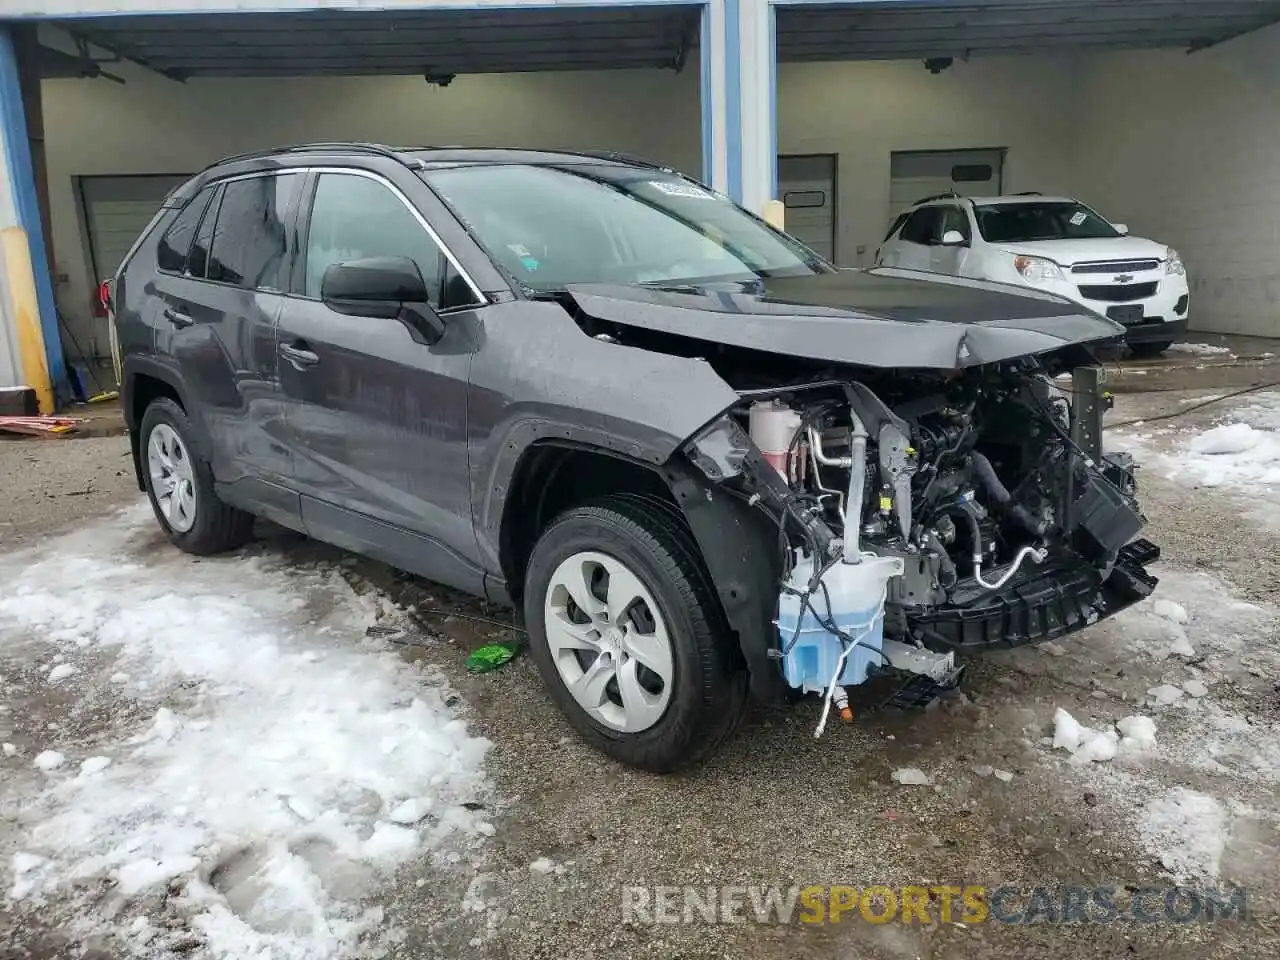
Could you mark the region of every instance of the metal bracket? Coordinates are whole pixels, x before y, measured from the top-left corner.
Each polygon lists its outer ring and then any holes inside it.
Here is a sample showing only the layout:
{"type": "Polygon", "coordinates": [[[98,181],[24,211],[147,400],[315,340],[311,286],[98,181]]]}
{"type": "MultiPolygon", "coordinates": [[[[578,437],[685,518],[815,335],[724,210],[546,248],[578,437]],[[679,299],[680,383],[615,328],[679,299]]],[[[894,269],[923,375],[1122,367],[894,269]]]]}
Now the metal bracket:
{"type": "Polygon", "coordinates": [[[1076,367],[1072,372],[1071,435],[1073,443],[1095,462],[1101,461],[1102,453],[1102,420],[1106,407],[1104,395],[1105,369],[1100,366],[1076,367]]]}

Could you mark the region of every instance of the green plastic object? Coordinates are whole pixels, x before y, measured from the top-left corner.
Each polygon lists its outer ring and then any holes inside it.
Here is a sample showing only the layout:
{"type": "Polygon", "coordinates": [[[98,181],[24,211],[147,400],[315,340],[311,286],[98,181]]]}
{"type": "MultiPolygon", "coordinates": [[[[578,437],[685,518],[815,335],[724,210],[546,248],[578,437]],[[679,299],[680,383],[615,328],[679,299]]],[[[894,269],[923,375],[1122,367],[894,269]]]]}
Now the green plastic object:
{"type": "Polygon", "coordinates": [[[476,673],[483,673],[492,671],[502,666],[511,660],[519,650],[519,645],[516,641],[509,643],[496,643],[488,644],[477,649],[470,654],[466,661],[466,667],[469,672],[476,673]]]}

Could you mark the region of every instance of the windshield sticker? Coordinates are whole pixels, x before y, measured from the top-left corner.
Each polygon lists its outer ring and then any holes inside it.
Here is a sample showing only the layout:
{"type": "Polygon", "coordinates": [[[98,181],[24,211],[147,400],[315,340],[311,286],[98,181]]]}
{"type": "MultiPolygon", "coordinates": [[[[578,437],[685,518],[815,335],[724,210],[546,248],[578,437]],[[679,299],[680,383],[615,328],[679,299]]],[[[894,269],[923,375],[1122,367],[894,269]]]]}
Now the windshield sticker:
{"type": "Polygon", "coordinates": [[[680,197],[690,199],[700,199],[704,200],[713,199],[713,195],[706,191],[692,184],[673,181],[650,181],[650,185],[660,192],[673,197],[680,197]]]}
{"type": "Polygon", "coordinates": [[[1081,226],[1087,218],[1087,213],[1080,211],[1072,215],[1069,222],[1074,226],[1081,226]]]}
{"type": "Polygon", "coordinates": [[[519,260],[527,272],[536,272],[540,266],[540,262],[531,252],[527,247],[522,244],[508,244],[507,247],[519,260]]]}

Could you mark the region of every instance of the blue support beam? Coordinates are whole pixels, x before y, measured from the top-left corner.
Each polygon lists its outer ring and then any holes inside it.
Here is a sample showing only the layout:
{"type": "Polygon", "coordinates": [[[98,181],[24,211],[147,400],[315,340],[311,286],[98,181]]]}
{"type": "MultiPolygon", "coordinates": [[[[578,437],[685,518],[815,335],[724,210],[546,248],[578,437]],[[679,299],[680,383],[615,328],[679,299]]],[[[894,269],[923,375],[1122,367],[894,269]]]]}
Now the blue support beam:
{"type": "Polygon", "coordinates": [[[22,94],[17,52],[11,28],[0,24],[0,141],[4,162],[0,169],[0,176],[6,175],[10,178],[17,223],[25,232],[28,240],[47,366],[56,393],[66,397],[68,379],[61,341],[47,244],[43,229],[22,94]]]}

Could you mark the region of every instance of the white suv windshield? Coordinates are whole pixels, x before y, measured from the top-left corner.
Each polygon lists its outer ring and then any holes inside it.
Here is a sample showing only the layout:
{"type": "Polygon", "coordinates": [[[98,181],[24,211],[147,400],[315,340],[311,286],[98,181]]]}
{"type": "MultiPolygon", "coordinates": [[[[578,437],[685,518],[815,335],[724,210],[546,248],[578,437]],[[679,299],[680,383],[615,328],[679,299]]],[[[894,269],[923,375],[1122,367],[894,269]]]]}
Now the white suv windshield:
{"type": "Polygon", "coordinates": [[[826,266],[811,251],[731,203],[685,179],[654,169],[586,163],[562,165],[471,165],[424,172],[424,178],[461,219],[493,259],[522,284],[536,291],[555,291],[573,283],[680,283],[825,273],[826,266]]]}
{"type": "Polygon", "coordinates": [[[980,233],[988,243],[1014,243],[1046,240],[1115,238],[1121,236],[1107,221],[1082,204],[1070,201],[1046,201],[1042,202],[1012,202],[975,206],[975,216],[980,233]]]}

